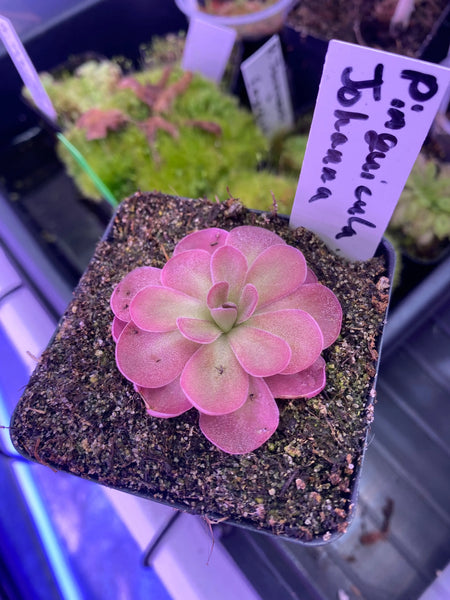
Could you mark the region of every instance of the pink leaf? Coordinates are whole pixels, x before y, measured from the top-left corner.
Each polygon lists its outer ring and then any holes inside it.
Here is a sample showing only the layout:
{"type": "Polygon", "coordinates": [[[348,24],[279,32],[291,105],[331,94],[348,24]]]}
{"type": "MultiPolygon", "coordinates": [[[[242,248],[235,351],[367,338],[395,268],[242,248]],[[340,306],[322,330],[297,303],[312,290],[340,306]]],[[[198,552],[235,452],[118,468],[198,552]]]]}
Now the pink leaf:
{"type": "Polygon", "coordinates": [[[136,386],[139,393],[144,401],[147,412],[152,416],[163,418],[175,417],[180,415],[192,408],[192,404],[188,401],[181,388],[178,377],[170,383],[160,388],[145,388],[136,386]]]}
{"type": "Polygon", "coordinates": [[[209,290],[212,285],[210,270],[210,254],[204,250],[188,250],[175,255],[164,265],[161,275],[161,280],[164,286],[170,287],[178,290],[192,297],[205,301],[209,290]]]}
{"type": "Polygon", "coordinates": [[[262,308],[261,312],[268,311],[274,311],[286,308],[296,308],[304,311],[308,313],[316,320],[323,334],[323,347],[327,349],[337,338],[341,329],[342,319],[342,310],[339,301],[335,295],[329,288],[317,283],[303,284],[291,294],[268,306],[262,308]]]}
{"type": "Polygon", "coordinates": [[[130,321],[129,306],[131,301],[137,292],[148,285],[161,285],[161,269],[148,266],[136,268],[127,274],[116,287],[113,292],[110,300],[111,308],[116,317],[124,321],[130,321]]]}
{"type": "Polygon", "coordinates": [[[227,335],[230,344],[239,362],[244,370],[251,375],[257,377],[263,377],[270,376],[283,371],[290,362],[291,352],[289,345],[282,339],[276,335],[263,330],[241,325],[230,331],[227,335]]]}
{"type": "Polygon", "coordinates": [[[221,281],[214,284],[210,289],[208,293],[206,301],[207,305],[210,309],[217,308],[221,306],[227,302],[229,289],[229,285],[226,281],[221,281]]]}
{"type": "Polygon", "coordinates": [[[221,307],[215,308],[210,310],[211,315],[218,327],[224,332],[228,332],[232,328],[236,321],[237,317],[237,309],[236,305],[225,305],[221,307]]]}
{"type": "Polygon", "coordinates": [[[342,308],[335,294],[328,287],[318,284],[310,284],[301,286],[294,294],[298,308],[307,312],[315,319],[322,331],[324,342],[324,348],[329,347],[337,338],[340,332],[342,321],[342,308]]]}
{"type": "Polygon", "coordinates": [[[323,339],[321,331],[315,320],[307,313],[303,311],[295,309],[287,309],[274,312],[268,312],[263,314],[253,315],[246,323],[246,325],[259,328],[278,336],[288,344],[292,352],[291,359],[284,372],[289,374],[297,372],[307,368],[314,363],[322,351],[323,345],[323,339]]]}
{"type": "Polygon", "coordinates": [[[250,268],[247,274],[246,283],[252,283],[256,288],[259,296],[258,307],[266,305],[282,297],[291,293],[304,282],[306,275],[306,262],[304,256],[299,250],[287,245],[276,245],[268,248],[257,257],[250,268]]]}
{"type": "Polygon", "coordinates": [[[199,346],[195,343],[183,337],[179,331],[164,333],[145,332],[137,328],[131,321],[123,331],[118,340],[116,348],[116,362],[121,373],[128,379],[137,385],[143,387],[161,387],[169,383],[179,376],[186,362],[199,346]]]}
{"type": "Polygon", "coordinates": [[[255,450],[268,440],[275,431],[279,422],[279,413],[277,405],[269,389],[264,380],[251,377],[250,382],[248,398],[244,405],[237,410],[229,414],[218,416],[212,416],[204,414],[200,414],[199,425],[204,435],[209,441],[223,451],[232,454],[244,454],[255,450]]]}
{"type": "Polygon", "coordinates": [[[238,305],[238,317],[237,324],[244,322],[251,317],[255,310],[258,302],[258,293],[255,287],[251,284],[247,284],[243,289],[238,305]]]}
{"type": "Polygon", "coordinates": [[[177,326],[182,335],[188,339],[201,344],[208,344],[214,342],[222,333],[221,329],[214,323],[208,320],[202,320],[198,319],[181,317],[182,318],[177,319],[177,326]]]}
{"type": "Polygon", "coordinates": [[[305,279],[304,284],[315,283],[319,282],[318,281],[318,279],[314,272],[308,267],[307,270],[307,274],[305,279]]]}
{"type": "Polygon", "coordinates": [[[229,290],[228,299],[236,303],[238,300],[244,283],[248,267],[245,256],[238,250],[230,246],[221,246],[213,255],[211,261],[211,268],[212,278],[214,282],[219,282],[226,281],[229,285],[229,290]]]}
{"type": "Polygon", "coordinates": [[[286,399],[293,399],[301,397],[307,398],[311,398],[317,395],[325,386],[326,381],[325,364],[324,359],[320,356],[310,367],[300,372],[288,375],[280,374],[267,378],[265,380],[275,398],[286,399]]]}
{"type": "Polygon", "coordinates": [[[209,312],[205,306],[198,300],[175,289],[165,287],[147,286],[136,294],[130,305],[130,315],[133,322],[141,329],[146,331],[161,332],[172,331],[177,329],[177,319],[180,317],[188,317],[201,319],[209,317],[209,312]]]}
{"type": "Polygon", "coordinates": [[[114,342],[118,342],[117,341],[121,333],[127,324],[127,321],[123,321],[117,317],[114,317],[111,329],[111,331],[114,342]]]}
{"type": "Polygon", "coordinates": [[[187,250],[198,249],[206,250],[211,254],[217,250],[220,247],[224,245],[228,236],[228,232],[219,228],[210,228],[191,233],[184,237],[175,247],[173,254],[174,256],[187,250]]]}
{"type": "Polygon", "coordinates": [[[279,236],[271,231],[260,227],[250,226],[240,226],[231,230],[227,239],[226,244],[234,247],[241,251],[246,258],[249,266],[251,265],[258,255],[262,253],[265,249],[273,245],[286,245],[286,242],[279,236]]]}
{"type": "Polygon", "coordinates": [[[186,364],[180,379],[181,386],[188,399],[202,413],[215,415],[228,413],[236,410],[246,401],[248,390],[248,374],[242,369],[224,336],[220,336],[215,342],[200,347],[186,364]]]}

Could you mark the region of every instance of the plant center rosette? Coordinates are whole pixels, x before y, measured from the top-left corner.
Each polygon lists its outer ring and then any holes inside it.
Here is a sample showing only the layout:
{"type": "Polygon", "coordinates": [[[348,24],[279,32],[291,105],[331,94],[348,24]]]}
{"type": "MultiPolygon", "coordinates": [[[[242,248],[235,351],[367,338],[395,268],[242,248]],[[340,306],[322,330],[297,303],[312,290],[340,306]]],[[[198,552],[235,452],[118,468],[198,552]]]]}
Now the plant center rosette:
{"type": "Polygon", "coordinates": [[[176,245],[173,255],[161,269],[149,266],[136,268],[127,274],[112,292],[111,305],[114,315],[112,332],[116,345],[116,362],[121,373],[130,381],[141,396],[150,415],[163,418],[176,417],[193,408],[199,411],[199,425],[207,440],[229,454],[241,454],[253,451],[269,439],[279,424],[279,411],[275,399],[311,398],[325,387],[325,362],[320,353],[336,340],[341,329],[342,313],[339,301],[331,290],[320,284],[300,251],[289,245],[278,235],[261,227],[241,226],[228,232],[217,227],[190,233],[176,245]]]}

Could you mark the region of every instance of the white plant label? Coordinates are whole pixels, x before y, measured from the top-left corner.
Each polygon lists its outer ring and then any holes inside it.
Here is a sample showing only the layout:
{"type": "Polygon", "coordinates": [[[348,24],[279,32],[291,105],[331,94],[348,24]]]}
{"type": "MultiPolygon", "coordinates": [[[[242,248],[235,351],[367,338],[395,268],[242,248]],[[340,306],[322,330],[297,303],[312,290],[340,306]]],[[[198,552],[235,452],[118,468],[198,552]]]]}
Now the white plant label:
{"type": "Polygon", "coordinates": [[[221,81],[236,38],[236,31],[231,28],[214,25],[199,18],[192,18],[190,21],[182,61],[182,68],[188,71],[197,72],[209,79],[217,83],[221,81]]]}
{"type": "Polygon", "coordinates": [[[293,112],[285,65],[280,42],[278,35],[274,35],[260,48],[251,56],[242,63],[241,70],[251,106],[258,124],[267,137],[271,137],[279,131],[289,129],[293,126],[294,122],[293,112]]]}
{"type": "Polygon", "coordinates": [[[442,66],[334,40],[329,44],[304,160],[290,219],[291,227],[303,226],[317,233],[334,252],[351,260],[366,260],[374,255],[450,81],[450,70],[442,66]]]}
{"type": "Polygon", "coordinates": [[[46,91],[45,90],[40,80],[37,72],[11,22],[8,18],[0,16],[0,37],[19,74],[30,93],[36,106],[52,121],[57,121],[57,114],[46,91]]]}

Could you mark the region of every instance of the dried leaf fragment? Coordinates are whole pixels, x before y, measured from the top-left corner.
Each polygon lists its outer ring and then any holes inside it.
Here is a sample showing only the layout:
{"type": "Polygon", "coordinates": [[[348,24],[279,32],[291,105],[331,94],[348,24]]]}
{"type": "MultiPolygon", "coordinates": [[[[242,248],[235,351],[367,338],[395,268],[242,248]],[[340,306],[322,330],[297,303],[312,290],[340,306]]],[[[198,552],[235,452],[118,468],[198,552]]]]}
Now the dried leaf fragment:
{"type": "Polygon", "coordinates": [[[218,137],[222,135],[222,129],[219,124],[212,121],[200,120],[193,119],[191,120],[186,120],[185,123],[186,125],[198,128],[208,132],[218,137]]]}
{"type": "Polygon", "coordinates": [[[385,311],[389,301],[389,292],[390,282],[388,278],[382,275],[376,284],[376,291],[372,297],[372,303],[374,307],[377,311],[381,313],[385,311]]]}
{"type": "Polygon", "coordinates": [[[371,531],[364,533],[360,536],[360,543],[363,545],[371,545],[376,543],[376,542],[385,540],[387,538],[390,528],[390,523],[392,516],[394,508],[394,502],[391,498],[387,498],[386,502],[382,509],[383,517],[383,521],[380,528],[376,530],[371,531]]]}
{"type": "Polygon", "coordinates": [[[86,131],[86,139],[89,140],[102,139],[106,137],[109,130],[116,130],[124,124],[129,121],[128,116],[118,109],[105,109],[91,108],[80,116],[76,123],[76,126],[86,131]]]}
{"type": "Polygon", "coordinates": [[[162,117],[157,115],[157,116],[150,117],[144,121],[139,122],[139,126],[146,136],[149,144],[151,146],[154,144],[158,130],[162,130],[165,131],[175,139],[179,138],[179,132],[176,126],[171,123],[162,117]]]}
{"type": "Polygon", "coordinates": [[[177,96],[183,93],[189,86],[194,75],[190,72],[185,72],[181,78],[164,89],[160,94],[153,106],[154,111],[160,113],[168,112],[171,107],[173,102],[177,96]]]}
{"type": "Polygon", "coordinates": [[[131,89],[137,97],[151,108],[157,101],[166,86],[172,70],[172,67],[166,67],[163,72],[160,78],[156,84],[143,84],[133,77],[129,76],[121,79],[118,86],[121,89],[131,89]]]}

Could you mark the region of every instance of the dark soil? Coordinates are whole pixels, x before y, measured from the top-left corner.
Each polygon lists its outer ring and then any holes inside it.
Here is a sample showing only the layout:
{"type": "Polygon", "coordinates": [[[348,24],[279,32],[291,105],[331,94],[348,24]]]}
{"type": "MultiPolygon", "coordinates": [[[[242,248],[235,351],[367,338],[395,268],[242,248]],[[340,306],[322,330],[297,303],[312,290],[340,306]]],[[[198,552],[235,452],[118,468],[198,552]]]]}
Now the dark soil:
{"type": "Polygon", "coordinates": [[[336,257],[310,232],[290,229],[280,216],[250,212],[237,202],[213,203],[203,200],[186,200],[159,194],[138,193],[122,203],[106,239],[101,241],[49,348],[45,351],[15,412],[11,432],[13,443],[23,455],[56,469],[66,471],[103,484],[171,504],[186,511],[214,519],[222,519],[305,541],[326,541],[345,531],[352,511],[357,478],[369,425],[372,420],[378,343],[387,310],[388,293],[384,258],[349,264],[336,257]],[[138,265],[162,266],[178,240],[192,230],[215,225],[227,229],[242,224],[254,224],[276,230],[287,242],[301,249],[321,282],[333,289],[341,302],[344,314],[342,334],[336,343],[323,353],[327,362],[327,386],[317,398],[280,401],[280,426],[267,443],[252,453],[239,456],[228,455],[211,445],[198,429],[198,416],[195,410],[169,420],[148,417],[141,399],[116,368],[110,331],[112,316],[108,302],[113,288],[127,272],[138,265]]]}
{"type": "Polygon", "coordinates": [[[301,0],[296,8],[289,14],[287,24],[302,32],[325,40],[336,39],[380,49],[409,56],[417,56],[420,49],[431,32],[435,24],[447,6],[447,0],[416,0],[414,10],[411,16],[409,26],[404,30],[399,29],[394,32],[389,32],[389,26],[396,4],[395,0],[357,0],[353,2],[347,2],[343,0],[301,0]]]}

